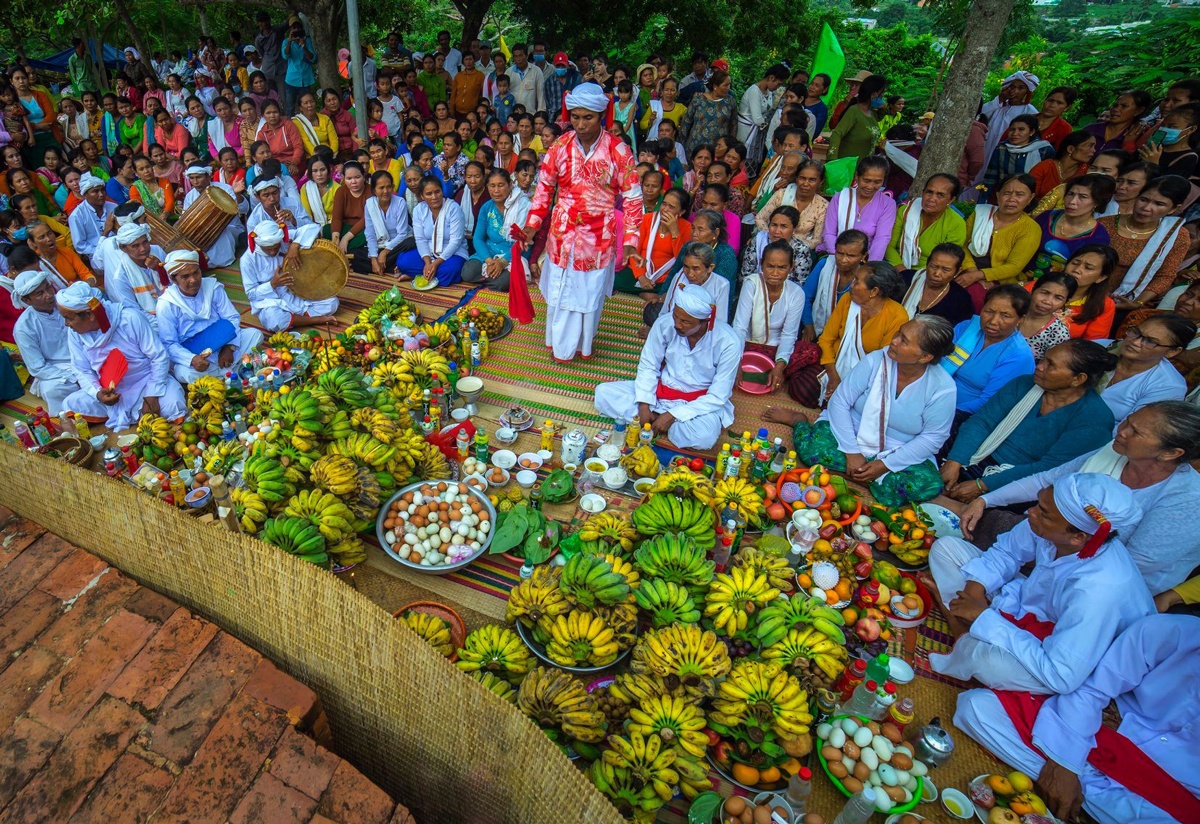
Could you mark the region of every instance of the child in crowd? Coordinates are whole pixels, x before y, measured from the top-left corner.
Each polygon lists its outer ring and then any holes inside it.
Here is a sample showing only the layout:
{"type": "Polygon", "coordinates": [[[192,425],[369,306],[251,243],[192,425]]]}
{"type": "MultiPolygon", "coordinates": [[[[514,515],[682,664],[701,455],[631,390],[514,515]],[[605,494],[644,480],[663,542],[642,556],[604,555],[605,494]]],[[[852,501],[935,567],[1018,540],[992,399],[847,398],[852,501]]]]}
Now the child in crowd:
{"type": "MultiPolygon", "coordinates": [[[[496,112],[496,119],[501,123],[508,123],[516,102],[515,97],[510,90],[510,78],[506,75],[499,75],[496,79],[496,94],[492,101],[496,112]]],[[[510,129],[510,133],[515,131],[515,120],[510,129]]]]}

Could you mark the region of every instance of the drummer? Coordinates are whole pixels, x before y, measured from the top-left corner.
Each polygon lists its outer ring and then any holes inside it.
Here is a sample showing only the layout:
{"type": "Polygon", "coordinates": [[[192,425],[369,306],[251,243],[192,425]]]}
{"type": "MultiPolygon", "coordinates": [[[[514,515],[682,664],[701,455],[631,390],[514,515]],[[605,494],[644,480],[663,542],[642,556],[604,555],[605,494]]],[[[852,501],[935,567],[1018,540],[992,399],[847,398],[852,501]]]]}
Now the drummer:
{"type": "MultiPolygon", "coordinates": [[[[120,253],[116,233],[99,239],[92,257],[92,270],[101,275],[107,270],[115,266],[114,256],[120,253]]],[[[115,208],[113,215],[117,230],[127,225],[145,225],[145,207],[136,201],[129,200],[115,208]]],[[[167,252],[153,242],[150,247],[150,254],[159,260],[165,260],[167,252]]]]}
{"type": "Polygon", "coordinates": [[[292,274],[299,261],[299,244],[292,242],[285,255],[281,247],[285,241],[285,230],[273,220],[266,219],[254,225],[248,237],[249,246],[240,259],[241,276],[250,307],[262,326],[272,332],[290,328],[317,325],[332,322],[340,301],[335,297],[318,301],[304,300],[287,288],[295,281],[292,274]]]}
{"type": "Polygon", "coordinates": [[[253,186],[253,191],[259,202],[251,209],[247,225],[255,228],[265,221],[270,221],[286,229],[290,239],[306,249],[319,236],[321,227],[313,221],[297,199],[284,195],[278,178],[257,180],[253,186]]]}
{"type": "Polygon", "coordinates": [[[239,215],[234,217],[205,251],[209,267],[228,267],[235,261],[238,237],[245,231],[239,216],[249,212],[249,202],[244,196],[238,194],[228,185],[212,180],[212,168],[197,164],[187,168],[185,173],[192,188],[184,198],[183,207],[185,211],[202,196],[205,191],[211,186],[223,191],[237,202],[239,215]]]}
{"type": "Polygon", "coordinates": [[[172,362],[172,372],[181,383],[188,384],[205,375],[219,377],[243,355],[262,341],[262,331],[251,327],[242,327],[239,312],[227,296],[224,285],[215,277],[202,277],[199,253],[191,250],[176,250],[168,255],[164,265],[172,283],[158,300],[158,334],[172,362]]]}

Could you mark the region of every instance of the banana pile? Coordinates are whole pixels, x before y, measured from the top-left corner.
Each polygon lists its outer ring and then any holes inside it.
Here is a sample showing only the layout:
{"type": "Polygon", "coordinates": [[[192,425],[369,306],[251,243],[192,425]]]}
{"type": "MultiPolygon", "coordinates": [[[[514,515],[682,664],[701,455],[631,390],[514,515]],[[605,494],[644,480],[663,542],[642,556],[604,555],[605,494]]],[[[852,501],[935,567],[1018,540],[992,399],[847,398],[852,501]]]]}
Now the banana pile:
{"type": "Polygon", "coordinates": [[[840,644],[846,643],[842,628],[845,624],[842,614],[819,599],[809,596],[805,593],[798,593],[787,598],[777,599],[760,612],[758,624],[755,631],[757,639],[762,646],[769,647],[781,642],[790,630],[810,626],[840,644]]]}
{"type": "Polygon", "coordinates": [[[415,309],[403,296],[399,289],[392,288],[378,294],[371,306],[360,311],[356,319],[360,323],[375,327],[385,316],[394,322],[418,313],[415,309]]]}
{"type": "Polygon", "coordinates": [[[705,597],[704,615],[712,619],[714,631],[730,637],[748,628],[753,613],[778,598],[781,592],[770,585],[766,573],[760,572],[752,566],[734,566],[730,572],[716,575],[705,597]]]}
{"type": "Polygon", "coordinates": [[[420,637],[440,654],[448,658],[452,657],[455,651],[452,643],[449,622],[437,616],[422,612],[414,611],[407,611],[402,617],[405,624],[420,637]]]}
{"type": "Polygon", "coordinates": [[[188,385],[187,404],[192,416],[209,434],[221,434],[227,404],[226,389],[223,380],[212,376],[203,376],[188,385]]]}
{"type": "Polygon", "coordinates": [[[275,458],[264,454],[256,454],[246,459],[243,469],[242,478],[245,488],[254,493],[265,502],[272,504],[283,502],[295,494],[295,485],[288,478],[287,471],[281,462],[275,458]]]}
{"type": "Polygon", "coordinates": [[[673,748],[699,759],[704,757],[708,741],[707,737],[702,731],[706,724],[704,714],[695,703],[687,701],[682,697],[664,695],[645,699],[630,710],[627,731],[648,737],[658,737],[664,746],[673,748]]]}
{"type": "Polygon", "coordinates": [[[768,583],[773,587],[784,593],[791,593],[795,588],[795,570],[789,566],[785,557],[770,552],[766,552],[756,547],[743,547],[733,558],[733,566],[738,567],[751,567],[767,575],[768,583]]]}
{"type": "Polygon", "coordinates": [[[615,556],[601,556],[583,553],[577,553],[563,566],[559,585],[570,603],[586,610],[601,606],[610,606],[633,598],[632,591],[639,581],[640,577],[630,564],[622,562],[615,556]],[[614,569],[614,560],[621,566],[614,569]]]}
{"type": "Polygon", "coordinates": [[[515,631],[495,624],[487,624],[466,635],[456,666],[467,673],[488,672],[517,685],[528,673],[536,661],[515,631]]]}
{"type": "Polygon", "coordinates": [[[632,477],[636,479],[643,478],[655,478],[661,470],[661,464],[652,447],[643,444],[621,458],[619,462],[621,467],[632,477]]]}
{"type": "Polygon", "coordinates": [[[666,581],[660,578],[646,579],[635,592],[635,597],[638,607],[650,616],[651,624],[656,628],[661,628],[677,622],[693,624],[700,620],[701,614],[687,588],[679,584],[666,581]]]}
{"type": "Polygon", "coordinates": [[[258,494],[246,488],[235,488],[230,491],[231,500],[234,505],[235,514],[238,519],[243,531],[249,534],[256,534],[268,517],[268,509],[265,500],[258,494]]]}
{"type": "Polygon", "coordinates": [[[718,688],[709,717],[711,721],[729,728],[744,726],[762,731],[771,731],[781,739],[789,740],[808,733],[812,718],[808,708],[808,696],[797,679],[780,664],[745,659],[738,662],[718,688]]]}
{"type": "Polygon", "coordinates": [[[510,623],[518,621],[531,630],[545,618],[553,619],[570,611],[570,605],[559,586],[562,568],[545,565],[535,567],[532,576],[522,580],[510,591],[506,607],[506,620],[510,623]]]}
{"type": "Polygon", "coordinates": [[[641,535],[626,521],[611,512],[601,512],[590,517],[581,527],[578,533],[582,542],[581,551],[588,554],[611,554],[626,555],[632,552],[635,544],[641,535]]]}
{"type": "Polygon", "coordinates": [[[713,508],[719,512],[731,504],[736,504],[741,515],[752,525],[760,525],[765,509],[762,498],[754,485],[745,479],[736,477],[722,479],[716,484],[712,504],[713,508]]]}
{"type": "Polygon", "coordinates": [[[425,333],[428,338],[429,346],[435,349],[439,347],[443,344],[453,340],[453,331],[447,323],[443,322],[436,322],[432,323],[427,323],[417,327],[417,331],[425,333]]]}
{"type": "Polygon", "coordinates": [[[518,690],[516,702],[518,708],[545,731],[560,732],[575,742],[594,743],[603,740],[606,727],[605,717],[598,707],[595,697],[586,690],[583,683],[573,676],[556,669],[535,666],[523,679],[518,690]]]}
{"type": "Polygon", "coordinates": [[[631,661],[632,673],[657,677],[670,694],[685,693],[694,698],[713,694],[716,681],[729,672],[731,664],[727,649],[714,633],[702,629],[696,625],[674,624],[663,628],[646,632],[634,648],[631,661]]]}
{"type": "Polygon", "coordinates": [[[306,520],[318,529],[330,544],[335,544],[355,536],[357,532],[367,527],[356,519],[354,515],[341,499],[322,490],[313,489],[300,491],[289,500],[284,510],[285,515],[294,518],[306,520]]]}
{"type": "Polygon", "coordinates": [[[557,664],[575,667],[604,667],[615,662],[621,650],[615,634],[600,616],[578,609],[573,609],[565,615],[560,615],[553,619],[542,619],[549,623],[550,639],[545,648],[546,655],[557,664]]]}
{"type": "Polygon", "coordinates": [[[429,388],[435,375],[441,380],[445,381],[449,374],[449,364],[445,356],[435,350],[427,349],[405,350],[400,353],[400,361],[409,366],[415,383],[421,389],[429,388]]]}
{"type": "Polygon", "coordinates": [[[781,664],[790,671],[806,672],[811,664],[816,666],[829,681],[836,680],[843,671],[849,659],[849,654],[845,647],[821,631],[813,627],[802,627],[788,630],[783,639],[763,650],[762,657],[764,661],[774,661],[781,664]]]}
{"type": "Polygon", "coordinates": [[[275,398],[268,417],[277,422],[283,436],[288,439],[295,448],[302,451],[312,451],[324,429],[322,408],[318,399],[311,391],[300,389],[275,398]]]}
{"type": "Polygon", "coordinates": [[[268,520],[264,523],[260,537],[265,541],[303,560],[322,566],[328,564],[329,556],[326,550],[326,540],[319,530],[306,519],[284,516],[268,520]]]}
{"type": "Polygon", "coordinates": [[[680,499],[674,495],[658,494],[652,496],[633,511],[632,520],[634,527],[645,536],[661,535],[667,533],[687,533],[699,547],[706,550],[715,546],[715,528],[716,516],[713,509],[694,498],[680,499]]]}
{"type": "Polygon", "coordinates": [[[634,555],[635,564],[644,578],[655,578],[687,588],[694,600],[702,598],[714,576],[715,563],[707,558],[705,550],[698,546],[691,535],[668,533],[647,539],[638,548],[634,555]]]}
{"type": "Polygon", "coordinates": [[[711,505],[715,492],[711,479],[701,474],[695,473],[686,468],[679,467],[659,475],[650,490],[651,494],[662,493],[671,494],[681,498],[694,497],[702,503],[707,505],[711,505]]]}
{"type": "Polygon", "coordinates": [[[173,438],[171,424],[163,417],[153,414],[145,414],[138,421],[136,431],[139,442],[144,446],[149,446],[163,454],[170,448],[173,438]]]}

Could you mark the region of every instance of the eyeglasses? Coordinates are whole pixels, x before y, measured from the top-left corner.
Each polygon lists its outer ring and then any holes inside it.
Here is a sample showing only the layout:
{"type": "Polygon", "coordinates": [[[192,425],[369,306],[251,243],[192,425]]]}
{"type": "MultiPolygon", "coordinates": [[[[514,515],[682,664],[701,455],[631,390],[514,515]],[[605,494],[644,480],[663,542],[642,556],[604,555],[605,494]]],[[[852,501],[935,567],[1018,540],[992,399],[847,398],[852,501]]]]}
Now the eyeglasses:
{"type": "Polygon", "coordinates": [[[1135,326],[1130,326],[1125,333],[1125,338],[1132,342],[1140,342],[1144,345],[1153,348],[1169,348],[1170,344],[1163,343],[1148,337],[1143,334],[1139,328],[1135,326]]]}

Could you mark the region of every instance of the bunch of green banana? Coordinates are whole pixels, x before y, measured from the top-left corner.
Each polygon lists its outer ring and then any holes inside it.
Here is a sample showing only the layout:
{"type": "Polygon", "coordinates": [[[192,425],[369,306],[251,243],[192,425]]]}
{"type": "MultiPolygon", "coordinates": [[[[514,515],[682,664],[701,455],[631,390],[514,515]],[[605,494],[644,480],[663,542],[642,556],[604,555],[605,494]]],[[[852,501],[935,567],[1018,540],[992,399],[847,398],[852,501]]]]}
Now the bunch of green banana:
{"type": "Polygon", "coordinates": [[[295,494],[295,486],[288,478],[288,473],[280,461],[265,454],[255,454],[247,458],[243,468],[242,479],[246,488],[256,493],[266,502],[275,503],[285,500],[295,494]]]}
{"type": "Polygon", "coordinates": [[[503,699],[515,705],[517,693],[509,682],[487,671],[477,670],[469,674],[487,689],[503,699]]]}
{"type": "Polygon", "coordinates": [[[594,743],[603,740],[606,726],[605,717],[599,709],[594,695],[588,692],[580,680],[560,670],[538,666],[529,671],[521,683],[517,697],[517,707],[544,730],[558,730],[579,741],[594,743]]]}
{"type": "Polygon", "coordinates": [[[348,457],[338,454],[328,454],[318,459],[310,469],[310,479],[313,485],[338,497],[347,498],[358,495],[359,489],[359,466],[348,457]]]}
{"type": "Polygon", "coordinates": [[[544,618],[551,639],[546,646],[546,655],[558,665],[578,667],[584,666],[599,667],[608,666],[616,660],[620,650],[614,634],[599,616],[576,609],[555,618],[544,618]]]}
{"type": "Polygon", "coordinates": [[[268,514],[267,504],[261,496],[247,488],[238,487],[230,490],[231,500],[234,505],[234,512],[240,523],[243,531],[248,534],[254,534],[258,532],[262,524],[266,521],[268,514]]]}
{"type": "Polygon", "coordinates": [[[734,556],[732,562],[734,566],[752,568],[759,572],[766,574],[769,584],[783,593],[791,593],[795,588],[795,571],[783,556],[763,551],[755,547],[745,547],[734,556]]]}
{"type": "Polygon", "coordinates": [[[708,550],[715,545],[715,527],[716,515],[712,508],[693,498],[681,499],[673,495],[659,494],[652,496],[633,511],[632,522],[639,532],[647,536],[659,535],[669,533],[685,533],[691,536],[699,547],[708,550]]]}
{"type": "Polygon", "coordinates": [[[608,748],[603,753],[602,759],[613,767],[630,770],[633,780],[652,787],[662,803],[670,800],[679,781],[678,772],[672,768],[678,753],[674,747],[664,745],[662,739],[655,735],[646,736],[630,728],[626,736],[610,735],[607,740],[608,748]]]}
{"type": "Polygon", "coordinates": [[[701,598],[714,576],[715,563],[707,558],[707,554],[703,548],[699,547],[690,535],[669,533],[649,538],[643,542],[634,555],[635,564],[643,576],[658,578],[687,588],[696,599],[701,598]]]}
{"type": "Polygon", "coordinates": [[[284,516],[267,520],[264,524],[260,536],[262,540],[304,560],[325,567],[329,562],[329,557],[326,551],[326,541],[322,534],[305,519],[284,516]]]}
{"type": "Polygon", "coordinates": [[[604,794],[623,817],[634,824],[652,824],[656,819],[659,811],[665,803],[659,796],[652,785],[644,784],[634,779],[632,771],[626,768],[618,768],[601,759],[592,762],[587,776],[600,792],[604,794]]]}
{"type": "Polygon", "coordinates": [[[842,673],[849,658],[846,648],[814,627],[806,626],[789,630],[782,640],[764,649],[761,656],[764,661],[776,661],[791,670],[806,667],[800,663],[811,660],[828,678],[835,679],[842,673]]]}
{"type": "Polygon", "coordinates": [[[649,614],[652,626],[659,628],[674,623],[695,623],[700,620],[701,614],[685,587],[659,578],[643,580],[641,586],[634,593],[638,607],[649,614]]]}
{"type": "Polygon", "coordinates": [[[440,654],[448,658],[452,656],[454,652],[450,631],[450,624],[442,618],[423,612],[409,611],[402,615],[404,623],[413,631],[440,654]]]}
{"type": "Polygon", "coordinates": [[[302,490],[289,500],[284,510],[286,516],[305,519],[312,523],[332,545],[355,535],[359,531],[360,523],[342,500],[322,490],[302,490]]]}
{"type": "Polygon", "coordinates": [[[139,442],[144,445],[148,445],[164,451],[170,448],[174,440],[171,423],[161,416],[153,414],[144,414],[138,421],[136,431],[139,442]]]}
{"type": "Polygon", "coordinates": [[[807,733],[812,719],[808,707],[808,696],[798,680],[777,662],[763,662],[745,658],[739,661],[719,687],[709,715],[710,720],[724,726],[733,727],[746,723],[765,729],[770,728],[780,737],[788,740],[807,733]]]}
{"type": "Polygon", "coordinates": [[[702,732],[706,722],[704,715],[696,703],[677,696],[661,696],[644,700],[630,710],[627,730],[648,737],[657,736],[664,745],[678,749],[697,758],[704,758],[709,738],[702,732]]]}
{"type": "Polygon", "coordinates": [[[591,516],[580,528],[581,550],[592,554],[627,553],[632,552],[635,543],[640,537],[636,530],[624,519],[609,512],[603,512],[591,516]]]}
{"type": "Polygon", "coordinates": [[[761,611],[755,633],[760,644],[765,647],[771,646],[782,640],[789,630],[809,624],[841,645],[846,642],[841,627],[845,624],[841,613],[820,600],[803,593],[797,593],[787,598],[776,599],[761,611]]]}
{"type": "Polygon", "coordinates": [[[715,631],[730,637],[746,629],[750,622],[750,615],[779,597],[780,592],[769,584],[766,574],[749,567],[733,567],[730,572],[716,575],[705,597],[704,616],[712,619],[715,631]]]}
{"type": "Polygon", "coordinates": [[[658,458],[652,447],[643,444],[622,457],[619,462],[629,475],[635,478],[653,478],[657,476],[662,468],[658,458]]]}
{"type": "Polygon", "coordinates": [[[316,383],[318,388],[332,398],[338,408],[352,411],[370,405],[370,397],[366,389],[364,374],[353,367],[336,367],[325,372],[318,377],[316,383]]]}
{"type": "Polygon", "coordinates": [[[365,562],[367,558],[366,549],[362,540],[356,535],[345,538],[341,541],[328,547],[328,552],[338,566],[347,567],[365,562]]]}
{"type": "Polygon", "coordinates": [[[226,441],[216,440],[209,444],[202,454],[202,462],[205,472],[211,475],[225,473],[236,463],[241,460],[245,452],[243,444],[237,439],[226,441]]]}
{"type": "Polygon", "coordinates": [[[531,577],[521,580],[509,593],[506,608],[506,619],[509,623],[520,620],[526,627],[532,627],[544,618],[552,619],[569,612],[570,606],[559,587],[560,568],[547,565],[540,565],[535,568],[531,577]]]}
{"type": "Polygon", "coordinates": [[[384,316],[395,321],[415,313],[413,308],[403,296],[398,289],[392,288],[378,294],[372,304],[359,312],[356,321],[362,323],[373,325],[378,324],[384,316]]]}
{"type": "Polygon", "coordinates": [[[661,629],[650,630],[641,636],[632,653],[631,668],[634,673],[657,676],[670,693],[675,694],[681,689],[693,697],[711,695],[716,680],[728,673],[731,665],[726,645],[713,633],[693,624],[673,624],[661,629]]]}
{"type": "Polygon", "coordinates": [[[350,423],[350,415],[345,409],[337,409],[333,415],[329,417],[322,430],[322,438],[328,441],[340,440],[354,434],[354,430],[350,423]]]}
{"type": "Polygon", "coordinates": [[[661,493],[674,495],[681,498],[693,497],[706,505],[710,505],[713,498],[714,490],[712,482],[708,477],[685,468],[679,467],[659,475],[650,490],[651,494],[661,493]]]}
{"type": "Polygon", "coordinates": [[[535,663],[533,656],[515,631],[496,624],[487,624],[469,633],[459,651],[458,668],[467,672],[486,671],[504,677],[512,683],[519,683],[535,663]]]}
{"type": "Polygon", "coordinates": [[[631,594],[631,587],[626,576],[614,570],[612,564],[603,557],[578,552],[562,568],[560,587],[569,601],[587,611],[597,606],[615,604],[626,600],[631,594]]]}
{"type": "Polygon", "coordinates": [[[300,451],[312,451],[323,427],[322,420],[322,410],[318,399],[308,390],[298,389],[276,398],[271,407],[270,416],[272,420],[277,421],[284,435],[292,440],[293,445],[300,451]]]}
{"type": "Polygon", "coordinates": [[[299,450],[289,441],[282,442],[278,441],[272,443],[266,454],[276,459],[284,469],[286,481],[296,486],[309,483],[309,472],[313,464],[320,458],[320,454],[314,450],[299,450]]]}

